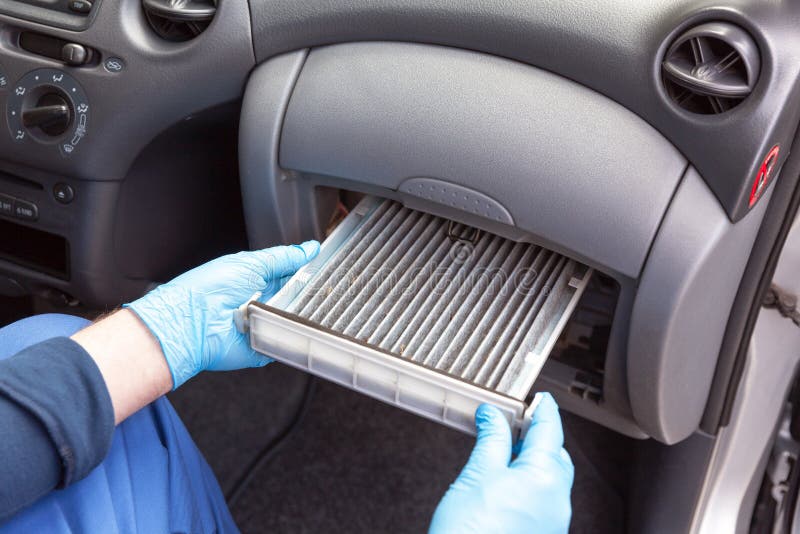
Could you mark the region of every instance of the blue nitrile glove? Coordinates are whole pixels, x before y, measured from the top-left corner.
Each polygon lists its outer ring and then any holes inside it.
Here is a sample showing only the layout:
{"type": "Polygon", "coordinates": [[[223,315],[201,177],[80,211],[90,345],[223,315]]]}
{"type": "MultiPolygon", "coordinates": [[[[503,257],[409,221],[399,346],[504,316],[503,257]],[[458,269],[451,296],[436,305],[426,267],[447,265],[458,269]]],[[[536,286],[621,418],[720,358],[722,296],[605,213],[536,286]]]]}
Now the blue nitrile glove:
{"type": "Polygon", "coordinates": [[[136,313],[159,341],[172,375],[174,390],[202,370],[222,371],[264,366],[272,360],[250,349],[248,339],[236,329],[233,318],[235,310],[257,292],[262,292],[262,299],[270,298],[280,288],[283,278],[291,275],[319,253],[319,243],[309,240],[301,245],[284,246],[223,256],[185,273],[155,289],[141,298],[125,306],[136,313]]]}
{"type": "Polygon", "coordinates": [[[517,458],[511,462],[512,448],[511,434],[508,423],[497,408],[484,404],[476,410],[477,442],[467,463],[436,509],[429,533],[494,533],[503,534],[516,533],[535,534],[567,533],[571,515],[570,493],[573,481],[574,469],[570,457],[563,448],[563,431],[557,405],[551,395],[545,393],[534,413],[531,426],[522,444],[517,458]]]}

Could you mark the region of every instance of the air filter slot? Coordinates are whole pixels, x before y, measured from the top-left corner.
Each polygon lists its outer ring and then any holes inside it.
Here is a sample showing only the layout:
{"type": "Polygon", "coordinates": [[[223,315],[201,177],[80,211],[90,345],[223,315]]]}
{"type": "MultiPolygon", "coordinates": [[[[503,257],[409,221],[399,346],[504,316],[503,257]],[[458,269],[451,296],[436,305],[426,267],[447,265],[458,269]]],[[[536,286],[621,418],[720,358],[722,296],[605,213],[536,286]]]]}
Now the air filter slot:
{"type": "Polygon", "coordinates": [[[516,242],[404,207],[396,202],[366,196],[323,244],[319,256],[296,274],[266,305],[253,302],[246,308],[252,347],[274,358],[459,429],[472,433],[474,409],[482,402],[490,402],[505,410],[511,424],[522,434],[526,426],[525,403],[534,382],[591,277],[591,268],[534,244],[516,242]]]}

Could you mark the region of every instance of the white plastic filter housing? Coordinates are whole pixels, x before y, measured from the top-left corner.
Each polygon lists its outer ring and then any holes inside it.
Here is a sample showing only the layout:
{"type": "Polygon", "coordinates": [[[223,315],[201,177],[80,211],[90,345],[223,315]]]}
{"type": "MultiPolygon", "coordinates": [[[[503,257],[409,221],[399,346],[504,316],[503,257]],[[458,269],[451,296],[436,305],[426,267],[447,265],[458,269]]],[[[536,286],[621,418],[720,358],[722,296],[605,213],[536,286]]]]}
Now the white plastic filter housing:
{"type": "Polygon", "coordinates": [[[412,412],[469,433],[474,433],[474,412],[481,403],[492,403],[504,413],[517,437],[525,435],[534,406],[526,404],[532,385],[587,285],[592,272],[588,267],[536,245],[515,242],[406,208],[395,202],[366,196],[323,243],[319,255],[302,269],[266,304],[252,300],[244,309],[252,348],[275,359],[412,412]]]}

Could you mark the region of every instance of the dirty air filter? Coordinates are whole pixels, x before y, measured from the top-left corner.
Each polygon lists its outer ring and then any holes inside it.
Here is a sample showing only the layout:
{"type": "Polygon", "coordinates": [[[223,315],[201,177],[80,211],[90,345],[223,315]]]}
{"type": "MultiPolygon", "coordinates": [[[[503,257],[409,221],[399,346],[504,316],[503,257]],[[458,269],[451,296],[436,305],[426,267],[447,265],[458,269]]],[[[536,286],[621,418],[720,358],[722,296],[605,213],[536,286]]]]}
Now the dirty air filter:
{"type": "Polygon", "coordinates": [[[531,412],[524,402],[537,376],[591,276],[591,269],[556,253],[528,243],[519,243],[407,208],[396,202],[366,197],[322,245],[319,256],[301,270],[266,305],[253,301],[244,306],[240,322],[248,327],[253,348],[276,359],[467,432],[473,432],[473,413],[478,404],[488,401],[503,410],[518,435],[525,433],[531,412]]]}

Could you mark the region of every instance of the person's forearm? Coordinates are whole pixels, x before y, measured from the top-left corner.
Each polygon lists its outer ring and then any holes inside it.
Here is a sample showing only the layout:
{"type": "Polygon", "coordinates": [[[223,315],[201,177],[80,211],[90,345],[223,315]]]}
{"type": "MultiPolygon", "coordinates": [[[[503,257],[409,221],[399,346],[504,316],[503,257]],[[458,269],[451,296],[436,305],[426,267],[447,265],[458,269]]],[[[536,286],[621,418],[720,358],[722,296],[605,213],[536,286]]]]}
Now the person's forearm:
{"type": "Polygon", "coordinates": [[[105,381],[112,403],[115,416],[115,423],[118,424],[137,411],[172,390],[172,377],[159,343],[147,327],[132,311],[126,309],[118,311],[72,336],[72,338],[86,350],[96,363],[105,381]]]}

